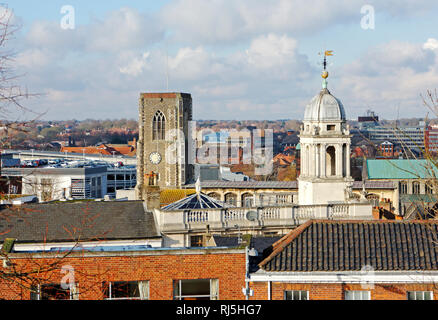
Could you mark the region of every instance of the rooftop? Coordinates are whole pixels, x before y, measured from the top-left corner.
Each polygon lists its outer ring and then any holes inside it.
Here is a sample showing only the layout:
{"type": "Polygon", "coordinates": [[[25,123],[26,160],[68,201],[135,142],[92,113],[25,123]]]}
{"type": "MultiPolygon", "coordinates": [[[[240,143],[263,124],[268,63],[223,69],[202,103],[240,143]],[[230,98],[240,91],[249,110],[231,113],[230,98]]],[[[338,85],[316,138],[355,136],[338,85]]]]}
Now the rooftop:
{"type": "MultiPolygon", "coordinates": [[[[298,189],[298,181],[231,181],[209,180],[205,181],[201,181],[201,187],[208,189],[220,188],[239,189],[298,189]]],[[[394,189],[395,187],[393,182],[389,181],[365,181],[365,189],[394,189]]],[[[353,181],[353,189],[362,189],[363,185],[363,181],[353,181]]],[[[196,186],[193,184],[189,184],[184,187],[189,188],[193,188],[196,186]]]]}
{"type": "Polygon", "coordinates": [[[366,174],[369,179],[426,179],[435,177],[438,175],[438,171],[436,167],[433,163],[426,159],[383,159],[379,160],[371,159],[366,160],[366,174]]]}
{"type": "Polygon", "coordinates": [[[373,221],[350,221],[310,220],[291,232],[273,245],[268,256],[259,265],[263,270],[272,272],[287,271],[299,272],[322,271],[359,271],[365,266],[370,265],[377,271],[434,270],[438,270],[438,250],[436,242],[438,231],[438,221],[391,221],[387,220],[373,221]]]}
{"type": "Polygon", "coordinates": [[[68,242],[80,240],[85,241],[108,240],[124,240],[154,238],[161,237],[156,228],[153,213],[146,212],[142,201],[108,202],[101,202],[91,201],[72,203],[62,202],[39,204],[26,204],[10,207],[3,206],[0,210],[0,243],[8,238],[15,238],[17,243],[68,242]]]}

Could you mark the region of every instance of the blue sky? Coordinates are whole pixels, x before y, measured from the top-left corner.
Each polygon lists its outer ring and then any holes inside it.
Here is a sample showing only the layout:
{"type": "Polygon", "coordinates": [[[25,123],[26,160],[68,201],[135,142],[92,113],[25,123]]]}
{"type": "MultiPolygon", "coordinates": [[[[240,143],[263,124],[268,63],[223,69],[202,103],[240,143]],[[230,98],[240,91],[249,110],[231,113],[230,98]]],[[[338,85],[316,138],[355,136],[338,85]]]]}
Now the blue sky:
{"type": "Polygon", "coordinates": [[[10,44],[17,53],[15,64],[18,73],[24,74],[19,83],[31,92],[41,93],[40,97],[27,100],[25,104],[46,119],[125,118],[137,118],[137,103],[140,92],[167,91],[166,73],[169,80],[169,91],[191,92],[195,119],[301,119],[307,102],[320,90],[321,81],[318,51],[325,49],[334,50],[335,54],[330,60],[329,90],[343,102],[349,119],[355,118],[371,107],[383,118],[392,119],[400,109],[400,117],[420,117],[427,114],[419,95],[438,87],[438,22],[434,15],[438,8],[438,3],[426,0],[311,0],[253,0],[81,1],[67,1],[50,0],[39,2],[15,0],[8,5],[22,28],[10,44]],[[72,5],[75,10],[75,30],[64,30],[59,26],[63,16],[60,11],[63,5],[72,5]],[[361,10],[364,5],[371,5],[375,13],[375,30],[365,30],[360,26],[364,15],[361,10]]]}

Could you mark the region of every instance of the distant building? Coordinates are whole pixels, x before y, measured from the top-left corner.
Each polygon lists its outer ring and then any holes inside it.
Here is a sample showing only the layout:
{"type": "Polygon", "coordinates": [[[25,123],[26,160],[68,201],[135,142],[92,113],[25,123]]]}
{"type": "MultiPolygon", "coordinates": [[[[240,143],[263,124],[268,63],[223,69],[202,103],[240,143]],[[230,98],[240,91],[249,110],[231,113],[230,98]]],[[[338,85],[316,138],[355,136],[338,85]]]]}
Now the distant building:
{"type": "Polygon", "coordinates": [[[69,153],[90,154],[97,154],[111,156],[117,155],[132,156],[136,156],[136,143],[135,138],[133,142],[129,142],[133,144],[107,144],[103,143],[96,146],[80,147],[69,147],[63,146],[59,152],[69,153]]]}
{"type": "Polygon", "coordinates": [[[391,142],[387,141],[386,141],[378,145],[378,151],[376,155],[376,158],[388,158],[386,159],[393,158],[398,158],[407,153],[407,154],[410,152],[403,153],[403,149],[399,144],[395,144],[391,142]]]}
{"type": "Polygon", "coordinates": [[[427,151],[433,153],[437,153],[438,151],[438,125],[431,125],[426,128],[425,135],[425,146],[427,151]]]}
{"type": "Polygon", "coordinates": [[[403,149],[420,150],[424,149],[425,141],[425,126],[421,124],[417,126],[395,127],[378,126],[367,128],[368,137],[371,141],[376,143],[388,141],[392,142],[392,143],[401,145],[403,149]]]}
{"type": "Polygon", "coordinates": [[[15,181],[16,190],[25,195],[36,195],[40,201],[47,201],[65,199],[98,199],[107,196],[114,198],[117,190],[123,190],[135,188],[137,182],[135,166],[129,166],[115,167],[110,164],[102,163],[90,163],[78,161],[69,163],[62,167],[52,167],[48,166],[29,168],[4,168],[1,175],[11,181],[15,181]]]}
{"type": "Polygon", "coordinates": [[[412,206],[412,204],[418,204],[427,207],[433,206],[438,200],[437,196],[438,192],[437,187],[435,182],[438,171],[434,163],[425,159],[369,159],[364,163],[363,170],[363,179],[367,181],[391,181],[397,186],[398,190],[395,194],[397,197],[393,202],[396,212],[405,217],[411,214],[410,210],[416,210],[416,206],[412,206]]]}
{"type": "Polygon", "coordinates": [[[362,129],[370,127],[374,127],[374,126],[378,125],[379,121],[379,117],[373,112],[375,111],[367,110],[367,112],[365,116],[359,116],[358,119],[359,124],[359,128],[362,129]]]}

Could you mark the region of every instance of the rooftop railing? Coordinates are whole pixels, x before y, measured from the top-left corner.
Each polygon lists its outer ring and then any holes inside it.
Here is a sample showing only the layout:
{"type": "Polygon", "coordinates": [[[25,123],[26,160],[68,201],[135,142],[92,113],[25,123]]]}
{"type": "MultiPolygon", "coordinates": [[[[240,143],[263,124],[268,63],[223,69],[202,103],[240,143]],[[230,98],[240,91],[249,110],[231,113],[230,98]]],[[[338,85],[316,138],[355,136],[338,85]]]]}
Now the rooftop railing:
{"type": "Polygon", "coordinates": [[[329,219],[333,220],[352,219],[372,219],[372,205],[369,203],[361,203],[340,204],[308,205],[303,206],[297,205],[269,207],[235,208],[213,209],[180,210],[176,211],[165,211],[155,210],[157,220],[162,232],[169,232],[205,230],[207,226],[212,230],[217,229],[225,229],[237,226],[243,229],[248,228],[278,227],[279,228],[292,227],[301,224],[310,219],[329,219]]]}

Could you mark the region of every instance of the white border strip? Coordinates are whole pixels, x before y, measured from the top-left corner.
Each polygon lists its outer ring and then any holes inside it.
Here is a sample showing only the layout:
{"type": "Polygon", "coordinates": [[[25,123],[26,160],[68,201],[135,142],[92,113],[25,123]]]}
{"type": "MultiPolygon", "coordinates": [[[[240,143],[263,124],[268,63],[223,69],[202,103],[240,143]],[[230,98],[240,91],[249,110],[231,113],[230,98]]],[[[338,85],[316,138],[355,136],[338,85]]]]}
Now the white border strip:
{"type": "Polygon", "coordinates": [[[278,282],[301,283],[358,283],[362,284],[369,283],[438,283],[438,271],[402,271],[398,272],[390,271],[387,272],[383,271],[366,272],[356,271],[351,271],[349,272],[282,272],[268,273],[266,272],[250,274],[249,281],[256,282],[278,282]]]}

